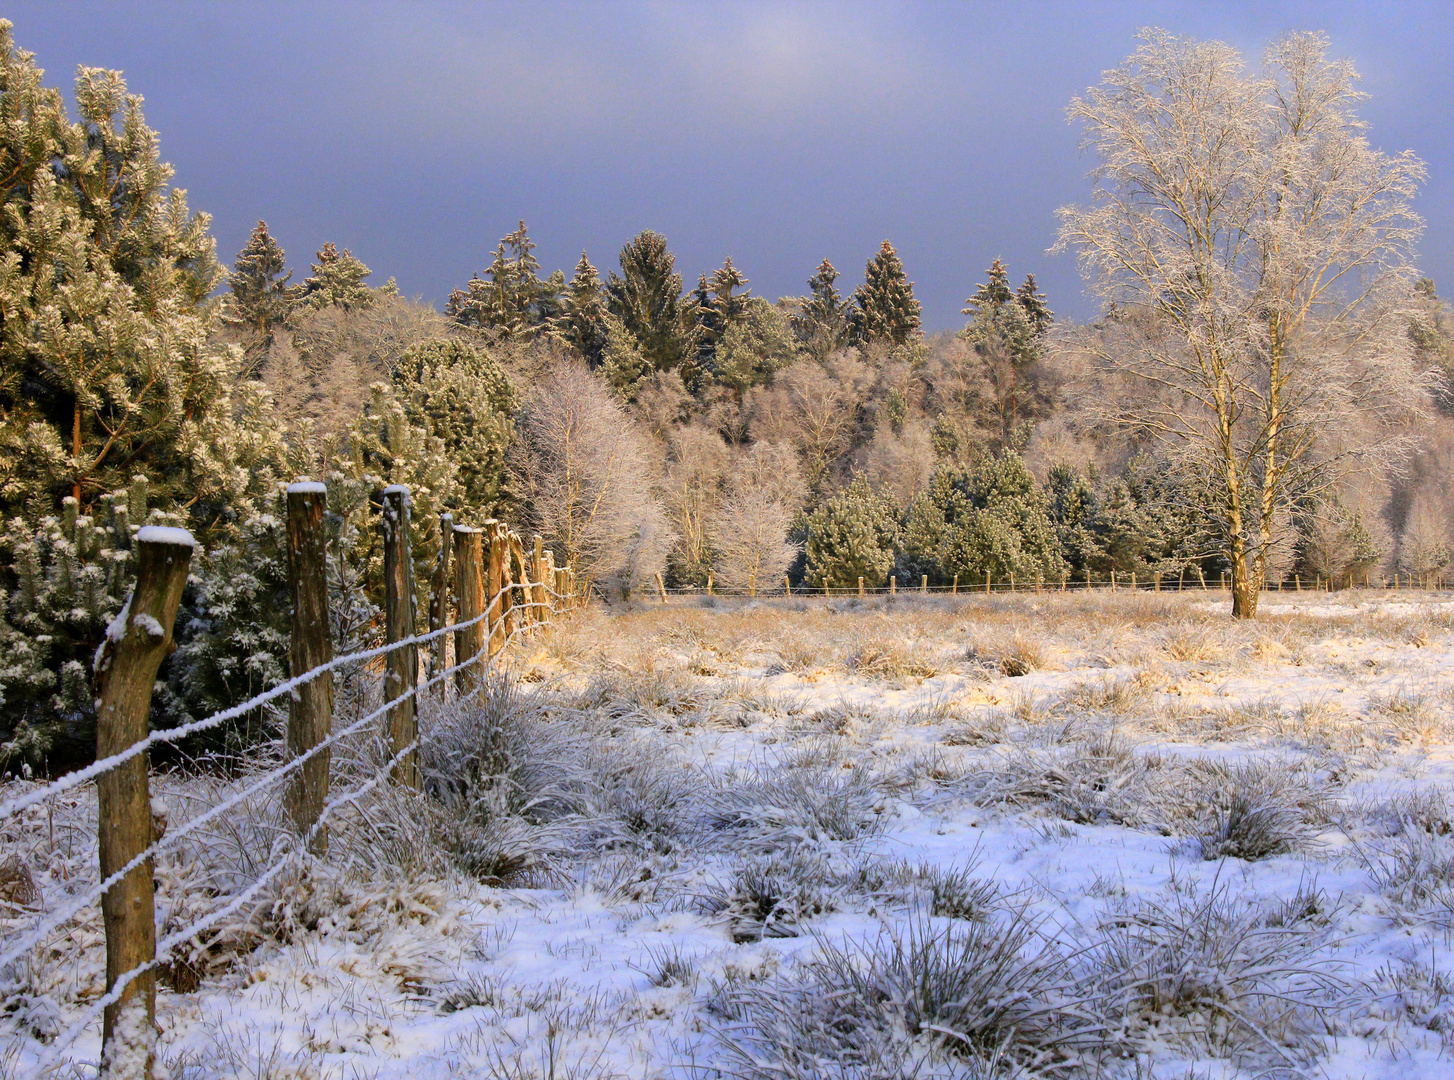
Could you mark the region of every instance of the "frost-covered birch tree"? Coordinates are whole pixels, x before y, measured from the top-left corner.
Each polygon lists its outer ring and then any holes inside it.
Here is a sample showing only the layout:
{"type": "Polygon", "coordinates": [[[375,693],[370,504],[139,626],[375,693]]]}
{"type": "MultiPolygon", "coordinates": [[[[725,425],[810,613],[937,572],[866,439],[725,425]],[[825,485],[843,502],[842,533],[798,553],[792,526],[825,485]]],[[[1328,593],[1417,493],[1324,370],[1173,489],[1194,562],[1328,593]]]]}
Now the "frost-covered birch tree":
{"type": "Polygon", "coordinates": [[[1362,98],[1351,62],[1329,58],[1326,38],[1312,33],[1289,34],[1268,47],[1260,71],[1249,71],[1234,48],[1151,30],[1130,59],[1069,105],[1069,118],[1085,127],[1084,146],[1098,158],[1091,205],[1062,209],[1059,245],[1077,250],[1083,273],[1111,309],[1087,345],[1124,392],[1106,411],[1166,442],[1205,482],[1206,510],[1233,572],[1233,616],[1251,618],[1292,500],[1318,497],[1354,467],[1382,467],[1410,449],[1411,420],[1426,408],[1428,380],[1412,363],[1406,331],[1414,274],[1411,251],[1421,224],[1410,208],[1425,168],[1409,151],[1391,156],[1371,147],[1355,109],[1362,98]]]}

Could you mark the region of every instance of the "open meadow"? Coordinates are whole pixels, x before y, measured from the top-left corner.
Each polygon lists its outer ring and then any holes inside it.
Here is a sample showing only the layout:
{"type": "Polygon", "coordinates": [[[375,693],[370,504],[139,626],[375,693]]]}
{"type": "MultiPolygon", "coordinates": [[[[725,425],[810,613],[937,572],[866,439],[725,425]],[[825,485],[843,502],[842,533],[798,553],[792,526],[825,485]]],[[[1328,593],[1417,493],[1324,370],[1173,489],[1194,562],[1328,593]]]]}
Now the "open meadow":
{"type": "MultiPolygon", "coordinates": [[[[510,654],[510,674],[470,708],[430,699],[423,710],[425,795],[383,785],[334,822],[327,857],[301,864],[172,955],[158,1004],[160,1076],[290,1078],[923,1077],[1033,1075],[1160,1077],[1428,1077],[1449,1070],[1454,1008],[1454,602],[1426,593],[1266,594],[1258,622],[1230,621],[1225,595],[1218,592],[686,601],[621,610],[594,606],[510,654]]],[[[53,935],[8,970],[0,1061],[6,1076],[32,1078],[50,1040],[103,990],[99,915],[53,935]]],[[[243,814],[198,831],[157,865],[159,928],[185,924],[251,876],[288,828],[278,802],[258,795],[243,814]]],[[[80,787],[7,821],[2,851],[30,869],[36,895],[3,911],[8,936],[95,879],[94,795],[80,787]]],[[[172,828],[243,789],[260,760],[229,777],[158,774],[154,787],[172,828]]],[[[88,1076],[100,1042],[93,1026],[50,1075],[88,1076]]],[[[364,738],[334,756],[336,770],[366,772],[378,749],[364,738]]]]}

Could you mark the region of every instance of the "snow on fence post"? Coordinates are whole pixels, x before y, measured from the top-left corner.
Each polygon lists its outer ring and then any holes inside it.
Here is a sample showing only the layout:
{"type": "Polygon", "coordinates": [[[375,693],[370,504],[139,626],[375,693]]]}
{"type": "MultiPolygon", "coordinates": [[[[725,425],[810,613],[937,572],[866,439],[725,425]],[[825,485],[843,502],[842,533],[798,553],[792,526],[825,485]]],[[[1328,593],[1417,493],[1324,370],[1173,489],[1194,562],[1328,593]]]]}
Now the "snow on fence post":
{"type": "MultiPolygon", "coordinates": [[[[432,634],[448,624],[448,586],[450,574],[450,551],[452,542],[453,516],[446,511],[440,514],[439,548],[431,576],[428,627],[432,634]]],[[[441,634],[430,642],[430,655],[429,674],[431,678],[446,667],[446,635],[441,634]]],[[[442,681],[437,691],[442,699],[446,689],[442,681]]]]}
{"type": "MultiPolygon", "coordinates": [[[[108,628],[94,663],[99,686],[96,757],[100,761],[123,752],[146,737],[153,687],[160,664],[172,649],[172,630],[195,541],[187,530],[147,526],[137,532],[138,576],[130,598],[108,628]]],[[[106,986],[109,993],[122,977],[143,967],[104,1010],[101,1074],[131,1080],[151,1080],[155,1058],[155,967],[156,933],[152,858],[147,858],[104,892],[101,899],[106,941],[106,986]]],[[[147,753],[136,754],[97,777],[100,878],[106,881],[154,842],[147,753]]]]}
{"type": "Polygon", "coordinates": [[[561,611],[558,593],[559,587],[559,576],[554,565],[553,551],[545,550],[542,555],[542,581],[546,589],[548,609],[552,616],[558,615],[561,611]]]}
{"type": "Polygon", "coordinates": [[[504,613],[506,580],[503,537],[504,525],[497,520],[491,519],[485,523],[486,539],[488,546],[488,578],[486,596],[488,611],[486,622],[489,639],[488,656],[493,657],[503,648],[506,639],[504,613]]]}
{"type": "Polygon", "coordinates": [[[535,583],[534,590],[536,617],[540,623],[549,624],[552,612],[552,606],[547,589],[548,583],[545,570],[543,539],[539,534],[533,534],[533,567],[532,578],[535,583]]]}
{"type": "MultiPolygon", "coordinates": [[[[385,612],[385,641],[392,644],[411,638],[416,630],[416,606],[410,530],[410,491],[405,485],[396,485],[385,488],[380,521],[384,548],[385,612]]],[[[418,738],[417,704],[412,692],[417,686],[417,646],[410,643],[387,653],[383,697],[388,701],[408,695],[388,708],[388,723],[391,757],[396,756],[418,738]]],[[[412,750],[391,769],[391,781],[410,787],[419,787],[417,754],[412,750]]]]}
{"type": "MultiPolygon", "coordinates": [[[[298,482],[287,488],[287,535],[291,616],[290,639],[290,677],[296,677],[333,660],[326,575],[325,530],[326,487],[320,483],[298,482]]],[[[287,745],[290,757],[302,756],[331,734],[334,700],[332,671],[324,672],[298,687],[290,696],[287,745]]],[[[327,747],[310,757],[289,779],[284,802],[300,835],[315,827],[328,793],[331,751],[327,747]]],[[[321,826],[313,835],[309,850],[321,855],[327,848],[327,833],[321,826]]]]}
{"type": "MultiPolygon", "coordinates": [[[[454,542],[456,621],[460,624],[480,619],[483,613],[485,601],[483,571],[483,530],[456,524],[453,531],[454,542]]],[[[484,647],[484,621],[475,621],[470,625],[454,631],[456,665],[460,665],[477,656],[484,647]]],[[[477,687],[480,681],[478,667],[472,666],[459,668],[455,675],[457,693],[463,694],[477,687]]]]}

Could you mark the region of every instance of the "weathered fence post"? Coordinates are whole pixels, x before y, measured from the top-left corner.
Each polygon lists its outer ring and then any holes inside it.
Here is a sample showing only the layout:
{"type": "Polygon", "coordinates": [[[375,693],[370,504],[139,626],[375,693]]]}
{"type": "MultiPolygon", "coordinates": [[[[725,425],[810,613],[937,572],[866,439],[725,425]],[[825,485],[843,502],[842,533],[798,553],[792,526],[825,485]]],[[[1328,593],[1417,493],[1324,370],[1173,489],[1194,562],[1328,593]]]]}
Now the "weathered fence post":
{"type": "MultiPolygon", "coordinates": [[[[172,630],[195,541],[186,530],[148,526],[137,533],[138,576],[128,602],[108,629],[94,671],[99,685],[96,756],[99,761],[126,750],[147,736],[152,690],[160,664],[172,648],[172,630]]],[[[111,768],[97,778],[100,878],[106,880],[154,843],[147,755],[142,752],[111,768]]],[[[106,985],[109,993],[124,975],[155,961],[156,937],[152,859],[147,858],[104,892],[101,899],[106,942],[106,985]]],[[[156,972],[148,966],[122,988],[118,1000],[104,1008],[101,1075],[147,1080],[153,1076],[156,1040],[155,1015],[156,972]]]]}
{"type": "Polygon", "coordinates": [[[952,591],[952,595],[957,595],[959,580],[959,574],[957,573],[953,576],[952,591]]]}
{"type": "Polygon", "coordinates": [[[1138,589],[1137,578],[1135,571],[1131,571],[1131,576],[1130,587],[1133,592],[1138,589]]]}
{"type": "Polygon", "coordinates": [[[1157,571],[1154,575],[1154,591],[1159,593],[1161,590],[1161,572],[1157,571]]]}
{"type": "Polygon", "coordinates": [[[1205,578],[1202,567],[1199,563],[1197,566],[1197,573],[1200,583],[1202,591],[1206,591],[1207,587],[1205,578]]]}
{"type": "MultiPolygon", "coordinates": [[[[484,611],[483,548],[483,533],[480,529],[456,525],[453,532],[454,542],[456,622],[462,624],[479,618],[484,611]]],[[[455,662],[457,666],[477,657],[484,648],[484,626],[482,620],[455,631],[455,662]]],[[[472,664],[455,671],[456,691],[464,694],[480,684],[478,668],[472,664]]]]}
{"type": "Polygon", "coordinates": [[[708,597],[712,597],[714,588],[714,577],[713,573],[709,572],[707,580],[706,593],[708,597]]]}
{"type": "Polygon", "coordinates": [[[1014,572],[1012,570],[1009,574],[1010,593],[1014,593],[1016,590],[1016,580],[1014,572]]]}
{"type": "Polygon", "coordinates": [[[558,615],[561,610],[560,605],[558,573],[554,565],[553,551],[545,550],[542,555],[542,580],[546,589],[548,609],[552,616],[558,615]]]}
{"type": "Polygon", "coordinates": [[[928,594],[928,574],[921,575],[921,594],[928,594]]]}
{"type": "Polygon", "coordinates": [[[512,551],[512,537],[508,528],[503,522],[497,526],[497,538],[500,551],[501,572],[500,607],[501,648],[511,641],[518,624],[518,613],[515,606],[515,590],[512,551]]]}
{"type": "MultiPolygon", "coordinates": [[[[439,549],[431,577],[429,612],[429,630],[432,634],[448,624],[448,590],[453,523],[453,515],[445,511],[440,516],[439,549]]],[[[429,674],[432,679],[447,667],[446,634],[441,634],[431,640],[429,652],[430,660],[429,674]]],[[[442,700],[445,692],[445,683],[441,682],[437,691],[442,700]]]]}
{"type": "Polygon", "coordinates": [[[985,577],[985,582],[984,589],[986,594],[991,593],[991,575],[989,570],[986,570],[985,577]]]}
{"type": "MultiPolygon", "coordinates": [[[[416,601],[410,530],[410,491],[405,485],[395,485],[384,489],[381,517],[384,551],[385,603],[385,639],[388,644],[404,641],[414,636],[416,625],[416,601]]],[[[413,693],[417,685],[418,662],[416,645],[409,643],[387,653],[383,700],[395,702],[387,708],[391,757],[396,756],[417,740],[417,703],[413,693]]],[[[393,782],[412,787],[419,787],[417,751],[411,750],[395,764],[390,773],[393,782]]]]}
{"type": "Polygon", "coordinates": [[[865,595],[865,587],[864,578],[861,576],[858,577],[858,596],[862,599],[865,595]]]}
{"type": "MultiPolygon", "coordinates": [[[[659,592],[661,603],[668,604],[668,599],[664,584],[663,576],[660,572],[656,572],[654,576],[659,592]]],[[[755,580],[751,591],[755,596],[755,580]]]]}
{"type": "Polygon", "coordinates": [[[506,581],[502,524],[496,520],[490,520],[485,524],[488,549],[488,577],[486,597],[489,612],[486,621],[489,638],[488,656],[493,657],[504,647],[505,639],[504,619],[505,587],[506,581]]]}
{"type": "Polygon", "coordinates": [[[531,603],[533,594],[531,571],[525,556],[521,539],[512,532],[509,537],[510,551],[513,563],[519,574],[519,581],[516,587],[519,599],[511,604],[517,608],[517,617],[522,627],[527,627],[536,621],[531,603]]]}
{"type": "Polygon", "coordinates": [[[551,602],[548,594],[543,545],[543,538],[536,533],[533,537],[533,565],[532,578],[535,583],[534,594],[536,617],[539,622],[548,625],[552,613],[551,602]]]}
{"type": "Polygon", "coordinates": [[[783,581],[784,581],[785,595],[787,596],[791,596],[791,588],[790,579],[788,576],[784,576],[783,581]]]}
{"type": "MultiPolygon", "coordinates": [[[[290,676],[295,678],[333,659],[326,579],[325,523],[326,489],[322,483],[299,482],[287,488],[287,529],[290,597],[291,603],[290,676]]],[[[331,731],[334,699],[332,672],[325,672],[296,688],[290,696],[287,744],[290,757],[302,756],[326,739],[331,731]]],[[[328,793],[331,750],[326,748],[310,757],[291,777],[285,796],[286,805],[298,833],[306,833],[317,821],[328,793]]],[[[320,827],[313,837],[309,850],[320,855],[327,850],[327,832],[320,827]]]]}
{"type": "Polygon", "coordinates": [[[896,595],[897,589],[897,579],[896,575],[890,575],[889,582],[889,589],[890,595],[896,595]]]}

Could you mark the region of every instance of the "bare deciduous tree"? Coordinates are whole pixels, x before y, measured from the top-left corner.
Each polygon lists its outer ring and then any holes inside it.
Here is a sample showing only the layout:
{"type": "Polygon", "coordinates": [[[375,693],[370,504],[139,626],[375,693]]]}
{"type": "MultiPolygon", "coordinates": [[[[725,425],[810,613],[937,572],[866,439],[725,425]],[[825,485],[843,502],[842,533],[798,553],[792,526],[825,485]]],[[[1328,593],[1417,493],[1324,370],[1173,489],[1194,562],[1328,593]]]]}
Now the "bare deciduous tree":
{"type": "Polygon", "coordinates": [[[770,587],[784,576],[797,554],[798,548],[785,540],[791,514],[765,487],[747,486],[736,491],[724,500],[713,522],[713,541],[716,551],[715,570],[722,582],[730,587],[745,588],[754,597],[759,588],[770,587]]]}
{"type": "Polygon", "coordinates": [[[658,462],[650,441],[635,428],[603,381],[577,360],[556,361],[545,369],[523,411],[512,456],[517,479],[530,509],[530,527],[542,535],[560,563],[571,566],[585,583],[599,585],[623,595],[646,585],[663,568],[672,538],[665,511],[652,490],[658,462]]]}
{"type": "Polygon", "coordinates": [[[1291,500],[1323,492],[1347,470],[1395,460],[1412,446],[1411,418],[1426,409],[1428,380],[1410,363],[1407,310],[1415,275],[1409,259],[1420,224],[1409,208],[1425,169],[1409,152],[1392,157],[1369,147],[1354,108],[1361,97],[1351,63],[1329,59],[1321,34],[1290,34],[1268,48],[1261,72],[1248,73],[1234,48],[1148,30],[1137,53],[1069,107],[1099,161],[1092,205],[1061,210],[1060,246],[1077,249],[1084,274],[1113,309],[1088,347],[1133,389],[1115,405],[1119,418],[1166,441],[1205,478],[1208,507],[1233,568],[1233,616],[1252,617],[1291,500]]]}

